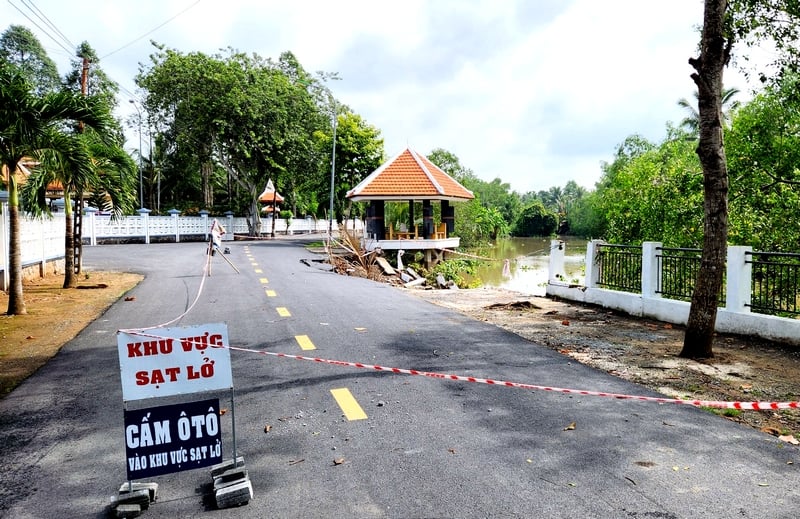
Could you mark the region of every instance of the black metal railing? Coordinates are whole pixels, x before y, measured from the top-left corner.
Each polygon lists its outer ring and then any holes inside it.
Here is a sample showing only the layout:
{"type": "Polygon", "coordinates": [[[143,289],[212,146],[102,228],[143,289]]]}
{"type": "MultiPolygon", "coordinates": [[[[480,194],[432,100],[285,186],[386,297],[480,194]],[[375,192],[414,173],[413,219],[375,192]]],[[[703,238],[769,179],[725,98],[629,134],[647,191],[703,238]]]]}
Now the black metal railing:
{"type": "Polygon", "coordinates": [[[616,245],[612,244],[599,244],[597,252],[597,258],[599,275],[597,285],[604,288],[635,293],[641,293],[642,251],[641,246],[616,245]]]}
{"type": "Polygon", "coordinates": [[[750,307],[753,312],[770,315],[784,316],[800,314],[798,307],[798,293],[800,281],[800,254],[794,253],[749,252],[745,254],[751,258],[748,262],[752,265],[751,288],[751,300],[750,307]]]}
{"type": "MultiPolygon", "coordinates": [[[[785,317],[800,317],[800,253],[747,252],[748,262],[752,266],[750,308],[755,313],[785,317]]],[[[658,247],[656,255],[656,267],[658,271],[657,293],[666,298],[691,302],[702,261],[702,250],[693,248],[670,248],[658,247]]],[[[640,294],[642,290],[642,248],[638,246],[607,244],[598,244],[596,259],[598,270],[597,287],[640,294]]],[[[724,307],[726,303],[727,273],[723,270],[723,283],[718,299],[718,305],[724,307]]]]}
{"type": "MultiPolygon", "coordinates": [[[[670,248],[658,247],[656,257],[659,275],[656,292],[667,298],[684,301],[691,301],[701,264],[702,250],[695,248],[670,248]]],[[[724,281],[718,299],[719,306],[724,306],[726,297],[724,281]]]]}

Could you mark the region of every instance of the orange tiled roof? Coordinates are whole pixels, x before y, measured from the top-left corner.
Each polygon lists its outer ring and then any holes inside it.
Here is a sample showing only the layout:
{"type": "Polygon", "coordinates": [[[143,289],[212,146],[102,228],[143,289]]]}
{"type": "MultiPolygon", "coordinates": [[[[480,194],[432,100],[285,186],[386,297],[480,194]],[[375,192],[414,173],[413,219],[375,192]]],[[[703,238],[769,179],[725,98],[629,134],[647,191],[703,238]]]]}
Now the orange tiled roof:
{"type": "MultiPolygon", "coordinates": [[[[14,176],[20,184],[24,184],[32,174],[31,170],[40,164],[30,159],[23,159],[18,164],[17,174],[14,176]]],[[[55,180],[48,183],[45,191],[49,194],[56,194],[60,193],[63,197],[63,186],[61,182],[57,180],[55,180]]],[[[0,171],[0,182],[5,182],[8,176],[8,169],[6,165],[3,165],[0,171]]]]}
{"type": "Polygon", "coordinates": [[[382,165],[354,188],[347,193],[347,197],[354,201],[367,200],[406,200],[410,199],[455,200],[469,200],[474,198],[474,194],[468,190],[422,155],[416,153],[410,149],[406,149],[398,155],[382,165]]]}
{"type": "Polygon", "coordinates": [[[280,194],[274,191],[270,190],[269,191],[265,189],[258,198],[261,203],[273,204],[273,200],[277,204],[283,203],[284,199],[280,194]]]}

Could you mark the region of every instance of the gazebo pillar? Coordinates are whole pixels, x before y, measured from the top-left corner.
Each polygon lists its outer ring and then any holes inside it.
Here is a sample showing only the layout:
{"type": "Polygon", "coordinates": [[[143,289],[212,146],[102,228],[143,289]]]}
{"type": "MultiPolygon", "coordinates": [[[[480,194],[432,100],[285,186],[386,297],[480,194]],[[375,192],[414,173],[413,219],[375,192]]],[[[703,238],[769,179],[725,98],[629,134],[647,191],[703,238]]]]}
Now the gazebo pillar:
{"type": "Polygon", "coordinates": [[[412,199],[413,200],[409,200],[409,220],[408,225],[409,223],[408,230],[409,232],[413,232],[415,224],[414,204],[414,200],[412,199]]]}
{"type": "Polygon", "coordinates": [[[373,239],[380,240],[384,238],[385,230],[385,204],[383,200],[372,200],[367,208],[366,224],[368,237],[370,235],[373,239]]]}
{"type": "Polygon", "coordinates": [[[423,200],[423,204],[422,208],[423,212],[423,224],[422,235],[424,239],[429,239],[433,234],[433,208],[430,200],[426,199],[427,200],[423,200]]]}
{"type": "Polygon", "coordinates": [[[454,207],[450,206],[448,200],[441,200],[441,215],[442,221],[446,226],[447,235],[449,236],[454,230],[454,207]]]}

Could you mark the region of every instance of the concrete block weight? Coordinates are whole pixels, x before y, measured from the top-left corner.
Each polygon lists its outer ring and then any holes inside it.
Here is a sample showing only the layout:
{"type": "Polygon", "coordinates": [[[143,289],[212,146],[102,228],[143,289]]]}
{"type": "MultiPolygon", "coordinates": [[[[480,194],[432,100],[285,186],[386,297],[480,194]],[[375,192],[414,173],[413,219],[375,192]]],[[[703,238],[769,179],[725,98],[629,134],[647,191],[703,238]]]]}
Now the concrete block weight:
{"type": "Polygon", "coordinates": [[[148,490],[150,502],[154,502],[157,498],[158,487],[158,483],[154,482],[125,482],[120,486],[119,491],[119,495],[125,494],[130,492],[144,489],[148,490]]]}
{"type": "Polygon", "coordinates": [[[143,510],[141,508],[138,504],[120,504],[115,509],[115,517],[119,519],[123,519],[137,517],[142,514],[143,510]]]}
{"type": "Polygon", "coordinates": [[[229,486],[238,482],[245,481],[249,479],[247,470],[243,465],[235,468],[232,468],[220,474],[214,478],[214,490],[216,491],[222,488],[229,486]]]}
{"type": "Polygon", "coordinates": [[[217,507],[221,509],[244,505],[248,503],[253,497],[252,485],[249,479],[218,489],[215,493],[217,507]]]}
{"type": "Polygon", "coordinates": [[[117,508],[121,505],[138,505],[143,510],[147,510],[150,505],[150,493],[148,489],[143,488],[128,492],[120,493],[116,501],[117,508]]]}
{"type": "MultiPolygon", "coordinates": [[[[211,467],[211,476],[212,480],[219,476],[221,474],[233,468],[234,468],[234,459],[229,459],[211,467]]],[[[238,456],[236,459],[236,467],[244,467],[244,460],[243,456],[238,456]]]]}

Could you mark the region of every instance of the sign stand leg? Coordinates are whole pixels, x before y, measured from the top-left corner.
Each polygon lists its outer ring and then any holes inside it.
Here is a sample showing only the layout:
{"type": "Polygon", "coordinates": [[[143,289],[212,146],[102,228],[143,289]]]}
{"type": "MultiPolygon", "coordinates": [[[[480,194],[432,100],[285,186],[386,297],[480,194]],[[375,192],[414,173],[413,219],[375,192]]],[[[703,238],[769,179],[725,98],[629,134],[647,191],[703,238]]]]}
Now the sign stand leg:
{"type": "Polygon", "coordinates": [[[233,454],[234,468],[238,467],[238,460],[236,435],[235,416],[235,408],[234,389],[232,386],[230,391],[231,401],[231,410],[232,432],[232,444],[233,454]]]}
{"type": "Polygon", "coordinates": [[[212,260],[211,262],[212,257],[214,254],[214,247],[213,240],[209,240],[207,250],[207,267],[208,275],[211,276],[211,266],[212,260]]]}

